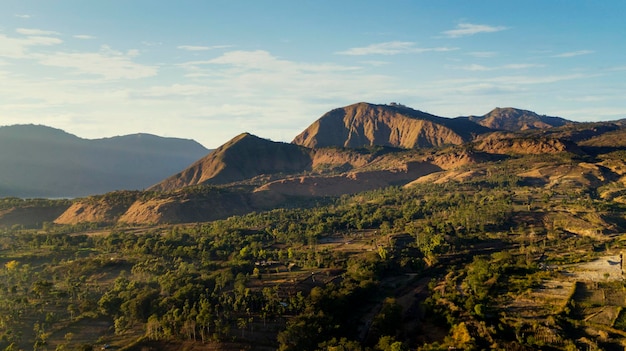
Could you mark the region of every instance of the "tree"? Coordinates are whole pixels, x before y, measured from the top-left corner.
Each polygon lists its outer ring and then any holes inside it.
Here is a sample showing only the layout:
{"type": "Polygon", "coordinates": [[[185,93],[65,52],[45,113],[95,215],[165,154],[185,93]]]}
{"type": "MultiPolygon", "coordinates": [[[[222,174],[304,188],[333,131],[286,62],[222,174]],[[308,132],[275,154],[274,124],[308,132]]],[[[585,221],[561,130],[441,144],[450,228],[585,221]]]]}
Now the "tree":
{"type": "Polygon", "coordinates": [[[406,346],[401,342],[400,341],[396,341],[393,337],[389,336],[382,336],[379,340],[375,348],[375,350],[380,351],[403,351],[407,350],[406,346]]]}

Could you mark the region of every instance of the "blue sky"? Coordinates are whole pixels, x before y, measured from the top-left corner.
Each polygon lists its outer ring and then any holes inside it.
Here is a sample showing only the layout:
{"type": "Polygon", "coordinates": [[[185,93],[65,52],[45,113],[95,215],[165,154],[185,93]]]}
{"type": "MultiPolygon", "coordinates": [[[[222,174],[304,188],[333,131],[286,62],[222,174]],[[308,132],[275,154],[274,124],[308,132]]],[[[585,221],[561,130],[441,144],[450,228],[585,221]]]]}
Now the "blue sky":
{"type": "Polygon", "coordinates": [[[277,141],[289,141],[328,110],[362,101],[374,103],[398,102],[439,116],[482,115],[497,107],[516,107],[579,121],[593,121],[626,118],[626,27],[626,1],[550,1],[436,1],[224,0],[172,1],[118,0],[96,1],[72,0],[2,0],[0,15],[0,125],[35,123],[56,127],[88,139],[141,132],[193,139],[212,149],[244,131],[277,141]]]}

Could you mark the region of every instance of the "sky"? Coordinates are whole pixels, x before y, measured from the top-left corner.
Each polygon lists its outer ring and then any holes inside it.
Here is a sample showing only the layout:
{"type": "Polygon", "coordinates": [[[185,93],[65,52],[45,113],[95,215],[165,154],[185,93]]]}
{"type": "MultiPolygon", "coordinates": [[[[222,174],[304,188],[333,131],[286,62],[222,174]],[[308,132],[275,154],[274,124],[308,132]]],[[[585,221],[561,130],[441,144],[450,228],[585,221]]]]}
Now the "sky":
{"type": "Polygon", "coordinates": [[[626,1],[536,0],[515,1],[329,0],[98,0],[0,0],[0,125],[39,124],[58,128],[87,139],[139,133],[193,139],[212,149],[245,132],[276,141],[289,141],[329,110],[359,102],[382,104],[395,102],[436,115],[450,117],[485,114],[496,107],[514,107],[577,121],[596,121],[626,118],[626,1]]]}

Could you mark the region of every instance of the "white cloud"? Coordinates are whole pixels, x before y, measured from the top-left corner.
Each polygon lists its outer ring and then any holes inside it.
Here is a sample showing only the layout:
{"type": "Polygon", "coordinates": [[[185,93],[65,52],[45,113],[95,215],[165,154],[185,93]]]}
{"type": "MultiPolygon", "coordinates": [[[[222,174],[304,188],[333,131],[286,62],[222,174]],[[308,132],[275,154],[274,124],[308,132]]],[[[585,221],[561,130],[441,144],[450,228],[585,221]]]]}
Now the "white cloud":
{"type": "Polygon", "coordinates": [[[473,35],[481,33],[490,33],[502,31],[509,28],[502,26],[496,26],[484,25],[465,23],[458,24],[456,29],[454,29],[442,32],[442,34],[446,35],[447,37],[454,38],[473,35]]]}
{"type": "Polygon", "coordinates": [[[61,34],[55,31],[44,30],[36,29],[19,28],[15,30],[17,33],[28,36],[42,36],[55,35],[59,35],[61,34]]]}
{"type": "Polygon", "coordinates": [[[555,55],[552,57],[562,58],[566,58],[578,56],[591,54],[595,52],[591,50],[580,50],[578,51],[568,52],[555,55]]]}
{"type": "Polygon", "coordinates": [[[64,42],[60,39],[52,37],[38,36],[31,36],[24,38],[15,38],[0,34],[0,57],[15,58],[26,58],[29,47],[34,46],[47,46],[56,45],[64,42]]]}
{"type": "Polygon", "coordinates": [[[100,76],[106,79],[136,79],[149,77],[157,75],[158,67],[143,65],[134,62],[130,59],[138,54],[136,50],[131,50],[126,54],[112,50],[108,46],[103,46],[100,52],[92,53],[73,53],[59,52],[48,55],[37,55],[39,63],[43,65],[57,67],[73,69],[78,73],[94,75],[100,76]]]}
{"type": "Polygon", "coordinates": [[[181,45],[176,48],[183,50],[190,51],[206,51],[210,50],[228,48],[232,47],[232,45],[225,45],[205,46],[184,45],[181,45]]]}
{"type": "Polygon", "coordinates": [[[414,42],[390,41],[392,42],[387,42],[374,44],[364,47],[351,48],[347,50],[338,52],[335,54],[344,55],[356,56],[373,55],[392,55],[413,53],[436,52],[441,52],[457,50],[457,48],[438,47],[432,48],[424,48],[416,47],[414,42]]]}
{"type": "Polygon", "coordinates": [[[31,18],[31,15],[25,14],[15,14],[14,16],[18,18],[24,19],[28,19],[31,18]]]}
{"type": "Polygon", "coordinates": [[[263,50],[249,51],[235,51],[227,52],[220,56],[213,59],[202,61],[191,61],[180,65],[187,69],[197,71],[200,67],[208,65],[219,65],[230,66],[240,71],[253,70],[257,73],[268,72],[282,72],[319,73],[352,71],[360,69],[361,67],[340,65],[331,63],[318,63],[314,64],[306,63],[298,63],[280,59],[263,50]]]}
{"type": "Polygon", "coordinates": [[[77,35],[72,36],[77,39],[88,40],[95,39],[96,37],[89,35],[88,35],[81,34],[77,35]]]}
{"type": "Polygon", "coordinates": [[[37,45],[48,46],[55,45],[63,43],[61,39],[53,37],[37,36],[30,36],[23,42],[27,45],[30,46],[37,45]]]}

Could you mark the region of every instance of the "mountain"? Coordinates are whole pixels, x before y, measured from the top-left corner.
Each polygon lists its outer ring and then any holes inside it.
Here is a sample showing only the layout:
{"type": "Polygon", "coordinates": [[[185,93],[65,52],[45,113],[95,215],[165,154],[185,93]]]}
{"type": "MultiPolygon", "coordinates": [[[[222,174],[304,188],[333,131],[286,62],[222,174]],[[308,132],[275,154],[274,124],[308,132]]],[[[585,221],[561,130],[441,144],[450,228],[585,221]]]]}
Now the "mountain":
{"type": "Polygon", "coordinates": [[[0,196],[37,197],[76,197],[109,192],[124,189],[143,189],[186,167],[209,151],[198,143],[192,140],[160,137],[148,134],[138,134],[91,140],[81,138],[58,129],[39,125],[14,125],[0,128],[0,196]]]}
{"type": "Polygon", "coordinates": [[[289,174],[303,171],[311,166],[311,156],[308,149],[296,145],[263,139],[248,133],[243,133],[232,139],[209,154],[182,171],[151,187],[150,190],[159,191],[167,191],[193,185],[208,184],[225,184],[243,180],[266,174],[282,173],[289,174]]]}
{"type": "MultiPolygon", "coordinates": [[[[621,169],[619,163],[609,162],[572,167],[580,160],[601,159],[599,155],[622,148],[623,126],[610,122],[576,123],[557,118],[541,116],[529,111],[514,109],[496,109],[481,118],[460,117],[454,118],[438,117],[397,104],[381,105],[359,103],[328,112],[295,138],[292,143],[276,142],[247,133],[240,134],[183,170],[151,186],[148,192],[137,192],[129,196],[112,193],[108,196],[76,200],[54,223],[70,224],[85,222],[130,224],[153,223],[177,223],[207,221],[250,212],[314,202],[323,197],[332,197],[388,187],[422,183],[465,182],[489,176],[503,162],[520,162],[525,166],[495,181],[499,184],[512,181],[552,184],[563,181],[573,184],[599,184],[618,177],[603,169],[621,169]],[[532,171],[524,164],[547,160],[570,160],[566,166],[554,166],[548,163],[532,171]],[[513,131],[496,130],[477,124],[496,120],[513,131]],[[555,126],[541,125],[546,129],[526,128],[532,120],[552,122],[555,126]],[[589,167],[598,169],[597,174],[588,172],[589,167]]],[[[143,151],[135,138],[118,137],[116,145],[127,143],[124,147],[143,151]]],[[[173,148],[159,150],[165,154],[173,148]]],[[[97,142],[107,144],[107,138],[97,142]]],[[[145,135],[139,135],[144,139],[151,139],[145,135]]]]}
{"type": "Polygon", "coordinates": [[[496,108],[483,116],[470,116],[466,119],[491,129],[513,131],[519,131],[533,129],[546,129],[576,123],[559,117],[552,117],[543,115],[539,115],[531,111],[513,108],[496,108]]]}
{"type": "Polygon", "coordinates": [[[478,134],[490,132],[491,130],[468,120],[439,117],[398,104],[384,105],[376,105],[362,102],[333,110],[325,114],[292,140],[293,144],[314,148],[335,146],[356,148],[377,145],[404,148],[421,148],[436,147],[446,145],[458,145],[471,140],[478,134]]]}

